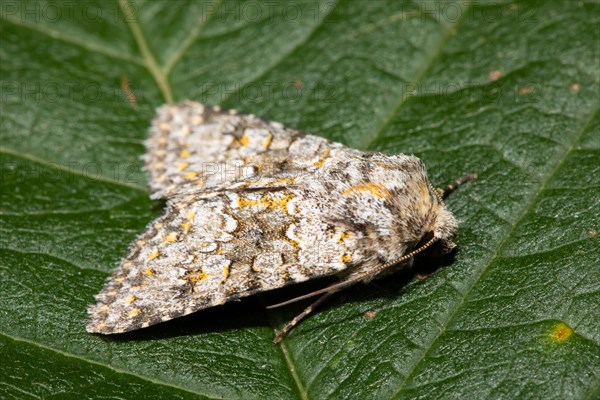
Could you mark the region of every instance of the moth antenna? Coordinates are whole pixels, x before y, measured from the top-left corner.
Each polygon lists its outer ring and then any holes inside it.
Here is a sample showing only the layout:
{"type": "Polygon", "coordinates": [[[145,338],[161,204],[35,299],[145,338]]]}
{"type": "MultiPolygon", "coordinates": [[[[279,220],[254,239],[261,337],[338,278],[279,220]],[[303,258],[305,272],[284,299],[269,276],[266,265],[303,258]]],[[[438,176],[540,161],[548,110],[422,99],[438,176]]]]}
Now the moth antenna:
{"type": "MultiPolygon", "coordinates": [[[[267,306],[266,309],[273,309],[288,305],[293,303],[313,297],[320,294],[332,294],[345,288],[351,286],[369,276],[375,275],[372,271],[371,272],[359,275],[348,280],[333,284],[321,289],[288,300],[283,302],[267,306]]],[[[432,244],[439,239],[434,236],[420,247],[397,259],[382,265],[375,270],[375,274],[380,272],[388,268],[393,265],[406,261],[423,251],[432,245],[432,244]]]]}
{"type": "Polygon", "coordinates": [[[443,188],[434,188],[439,197],[442,199],[446,198],[450,193],[467,182],[476,180],[479,177],[475,174],[469,174],[458,179],[452,183],[443,188]]]}
{"type": "MultiPolygon", "coordinates": [[[[384,264],[376,269],[377,273],[382,271],[394,265],[401,263],[410,259],[430,247],[434,243],[439,239],[433,235],[426,243],[416,249],[397,259],[384,264]]],[[[368,274],[372,276],[372,273],[368,274]]]]}

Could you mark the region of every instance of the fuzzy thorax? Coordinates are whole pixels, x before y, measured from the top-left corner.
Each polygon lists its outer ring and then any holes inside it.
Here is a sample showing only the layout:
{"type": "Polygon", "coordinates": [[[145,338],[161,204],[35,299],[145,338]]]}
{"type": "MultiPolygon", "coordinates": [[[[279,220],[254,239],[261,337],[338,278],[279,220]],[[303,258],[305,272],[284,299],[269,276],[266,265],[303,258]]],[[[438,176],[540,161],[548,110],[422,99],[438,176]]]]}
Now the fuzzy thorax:
{"type": "Polygon", "coordinates": [[[332,152],[325,175],[307,185],[310,189],[305,196],[315,199],[315,208],[321,210],[324,221],[337,225],[344,225],[361,238],[357,244],[365,256],[380,263],[392,261],[401,257],[422,244],[424,239],[432,236],[438,240],[444,253],[455,247],[454,241],[457,225],[455,218],[447,209],[429,182],[422,161],[415,157],[401,154],[393,156],[376,153],[365,153],[344,149],[332,152]]]}

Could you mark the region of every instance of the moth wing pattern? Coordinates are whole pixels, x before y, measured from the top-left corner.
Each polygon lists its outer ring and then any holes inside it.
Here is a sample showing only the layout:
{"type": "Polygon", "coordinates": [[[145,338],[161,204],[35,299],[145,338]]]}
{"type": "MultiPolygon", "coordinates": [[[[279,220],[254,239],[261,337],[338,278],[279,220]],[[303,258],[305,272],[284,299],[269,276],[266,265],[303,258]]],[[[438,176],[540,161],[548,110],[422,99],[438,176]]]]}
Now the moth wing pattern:
{"type": "Polygon", "coordinates": [[[290,174],[322,163],[332,149],[342,145],[286,127],[279,123],[261,119],[253,115],[239,114],[234,110],[225,110],[189,101],[173,105],[165,105],[159,108],[151,127],[149,137],[146,141],[145,168],[153,198],[168,198],[178,193],[214,189],[225,187],[231,182],[257,177],[275,176],[283,172],[290,174]]]}
{"type": "Polygon", "coordinates": [[[434,240],[445,250],[453,248],[457,223],[428,179],[423,162],[414,156],[363,152],[259,118],[187,101],[179,104],[161,106],[153,122],[146,145],[145,166],[153,198],[167,198],[167,211],[142,233],[96,297],[97,303],[89,308],[88,331],[107,334],[131,331],[253,294],[318,277],[334,275],[346,282],[366,282],[383,273],[425,239],[434,240]]]}
{"type": "Polygon", "coordinates": [[[96,299],[98,303],[89,308],[90,320],[87,327],[88,332],[117,333],[138,329],[256,293],[319,277],[333,274],[346,269],[351,259],[359,260],[353,239],[345,237],[344,226],[333,227],[312,216],[302,190],[265,188],[260,190],[207,193],[200,199],[197,195],[177,197],[168,202],[166,214],[152,223],[136,242],[96,299]]]}

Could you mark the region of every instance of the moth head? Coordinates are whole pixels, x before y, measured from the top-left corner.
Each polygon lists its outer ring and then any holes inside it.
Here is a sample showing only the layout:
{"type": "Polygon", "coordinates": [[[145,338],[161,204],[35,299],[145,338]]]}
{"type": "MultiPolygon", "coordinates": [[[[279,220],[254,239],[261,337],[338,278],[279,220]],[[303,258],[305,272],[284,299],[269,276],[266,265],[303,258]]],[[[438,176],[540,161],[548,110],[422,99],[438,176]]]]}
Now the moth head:
{"type": "Polygon", "coordinates": [[[457,221],[451,212],[447,209],[442,197],[442,192],[431,184],[427,177],[424,166],[421,161],[408,160],[416,166],[404,180],[405,188],[395,200],[390,202],[396,209],[395,214],[402,217],[397,219],[398,236],[406,238],[409,245],[408,250],[419,253],[423,251],[431,255],[441,255],[449,253],[456,247],[455,241],[458,227],[457,221]]]}
{"type": "Polygon", "coordinates": [[[437,196],[433,196],[433,204],[431,208],[433,212],[429,213],[427,217],[428,221],[419,228],[420,236],[413,240],[413,245],[409,247],[410,251],[405,257],[412,258],[415,254],[424,253],[435,256],[440,256],[451,252],[456,246],[455,241],[457,229],[457,222],[451,212],[447,210],[441,199],[437,196]]]}
{"type": "Polygon", "coordinates": [[[448,253],[456,247],[455,241],[457,229],[457,221],[450,211],[442,204],[441,204],[432,228],[433,235],[436,239],[435,248],[434,246],[435,251],[444,254],[448,253]]]}

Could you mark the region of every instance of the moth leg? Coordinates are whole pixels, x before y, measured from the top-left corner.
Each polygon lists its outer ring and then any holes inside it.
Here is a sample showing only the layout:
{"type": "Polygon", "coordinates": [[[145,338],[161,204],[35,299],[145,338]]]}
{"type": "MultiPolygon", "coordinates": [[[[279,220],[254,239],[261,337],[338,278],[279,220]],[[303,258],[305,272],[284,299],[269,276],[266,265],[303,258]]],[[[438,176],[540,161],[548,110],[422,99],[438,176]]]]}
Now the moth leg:
{"type": "Polygon", "coordinates": [[[456,180],[452,183],[443,188],[435,188],[438,195],[443,199],[449,195],[453,191],[467,182],[472,181],[477,179],[477,174],[471,174],[462,177],[456,180]]]}
{"type": "Polygon", "coordinates": [[[338,291],[336,290],[327,292],[320,297],[284,326],[282,330],[280,331],[272,342],[273,344],[277,344],[296,326],[305,318],[317,307],[332,295],[338,291]]]}

